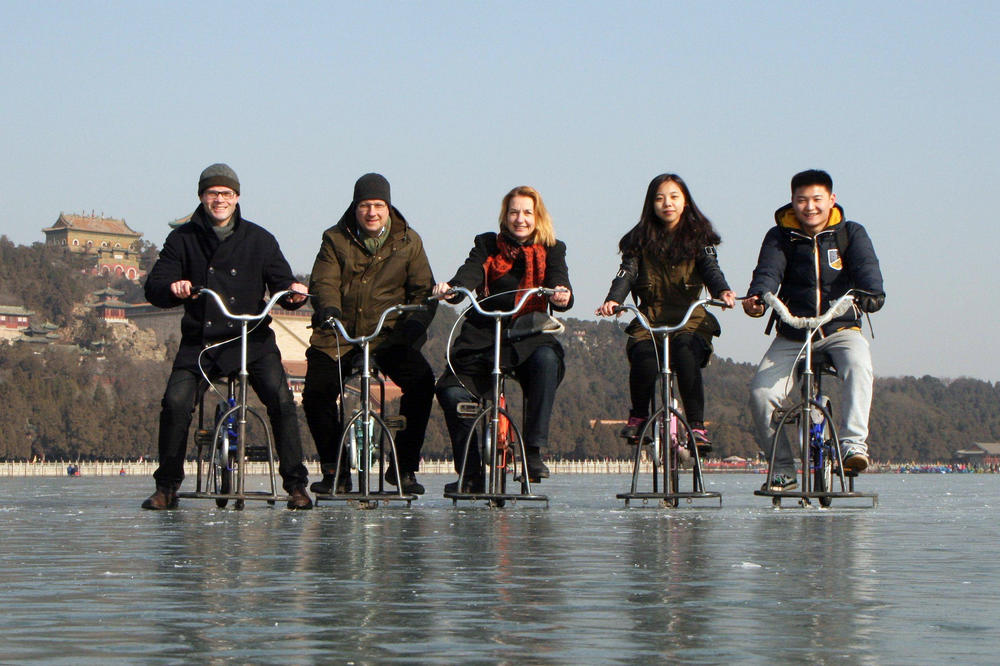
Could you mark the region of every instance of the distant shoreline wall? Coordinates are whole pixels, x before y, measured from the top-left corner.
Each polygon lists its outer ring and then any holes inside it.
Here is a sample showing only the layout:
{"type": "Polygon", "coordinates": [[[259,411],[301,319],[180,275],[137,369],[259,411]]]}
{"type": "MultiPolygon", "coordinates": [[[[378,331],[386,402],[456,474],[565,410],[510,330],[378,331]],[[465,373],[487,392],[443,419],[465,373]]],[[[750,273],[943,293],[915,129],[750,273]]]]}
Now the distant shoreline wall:
{"type": "MultiPolygon", "coordinates": [[[[80,476],[152,476],[158,465],[155,460],[139,461],[59,462],[0,462],[0,477],[51,476],[67,476],[67,467],[72,464],[79,468],[80,476]]],[[[630,473],[632,469],[632,460],[618,460],[596,461],[551,461],[547,463],[554,473],[578,474],[589,473],[630,473]]],[[[419,472],[427,474],[454,474],[453,462],[449,460],[423,460],[419,472]]],[[[266,475],[266,463],[253,462],[248,464],[248,472],[252,475],[266,475]]],[[[318,461],[306,461],[310,477],[317,478],[321,476],[318,461]]],[[[197,471],[195,462],[188,460],[185,464],[185,476],[191,480],[196,477],[197,471]]],[[[644,471],[651,472],[651,467],[646,463],[644,471]]]]}
{"type": "MultiPolygon", "coordinates": [[[[132,461],[70,462],[0,462],[0,477],[67,476],[67,467],[72,464],[78,467],[80,477],[134,476],[151,477],[159,464],[154,460],[132,461]]],[[[632,459],[616,460],[546,461],[550,469],[554,474],[627,474],[632,472],[632,459]]],[[[927,472],[968,471],[963,468],[939,463],[874,465],[866,473],[927,472]]],[[[757,464],[745,465],[727,465],[714,462],[705,462],[702,469],[706,473],[764,473],[766,466],[757,464]]],[[[425,460],[421,462],[420,473],[454,475],[452,460],[425,460]]],[[[266,463],[252,462],[247,469],[251,475],[266,475],[266,463]]],[[[306,461],[306,466],[311,478],[321,477],[318,461],[306,461]]],[[[185,476],[193,480],[197,475],[196,464],[188,460],[185,464],[185,476]]],[[[646,475],[652,472],[651,464],[647,461],[642,464],[641,472],[646,475]]],[[[996,472],[998,470],[976,470],[996,472]]]]}

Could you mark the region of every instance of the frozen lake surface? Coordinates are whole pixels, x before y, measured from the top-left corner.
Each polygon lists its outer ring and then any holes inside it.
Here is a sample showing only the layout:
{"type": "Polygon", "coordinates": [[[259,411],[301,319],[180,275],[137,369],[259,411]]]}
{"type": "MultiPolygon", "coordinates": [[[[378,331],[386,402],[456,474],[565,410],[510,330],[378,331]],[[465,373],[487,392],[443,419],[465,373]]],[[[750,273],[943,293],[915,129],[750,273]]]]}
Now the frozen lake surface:
{"type": "Polygon", "coordinates": [[[138,505],[154,488],[149,478],[5,478],[0,483],[0,600],[3,610],[0,661],[64,663],[282,663],[333,662],[490,663],[630,663],[645,661],[704,663],[934,663],[996,663],[1000,649],[1000,563],[997,558],[1000,475],[870,475],[859,479],[858,489],[880,493],[878,509],[773,509],[768,499],[752,495],[762,475],[706,475],[708,488],[723,492],[723,504],[670,509],[626,508],[614,495],[627,487],[628,477],[613,475],[557,475],[534,488],[551,496],[549,508],[524,503],[499,510],[442,499],[445,476],[419,475],[429,494],[409,508],[399,506],[367,511],[330,503],[302,513],[251,501],[245,511],[221,510],[208,500],[182,500],[178,511],[143,512],[138,505]]]}

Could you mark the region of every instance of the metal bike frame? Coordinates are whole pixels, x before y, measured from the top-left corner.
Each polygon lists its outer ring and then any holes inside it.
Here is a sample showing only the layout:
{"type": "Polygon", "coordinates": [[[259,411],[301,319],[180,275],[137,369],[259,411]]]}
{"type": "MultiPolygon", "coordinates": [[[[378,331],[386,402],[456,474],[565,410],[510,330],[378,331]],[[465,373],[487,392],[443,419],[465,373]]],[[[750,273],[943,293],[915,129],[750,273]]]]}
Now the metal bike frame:
{"type": "Polygon", "coordinates": [[[249,323],[261,321],[267,316],[278,300],[293,292],[285,290],[273,294],[260,314],[254,315],[235,314],[230,312],[217,292],[207,288],[203,288],[198,291],[198,295],[205,294],[215,300],[223,315],[230,319],[241,321],[240,341],[240,368],[238,374],[239,395],[236,406],[231,408],[218,418],[215,429],[212,452],[213,460],[217,453],[221,431],[230,415],[235,412],[237,419],[237,458],[239,469],[235,492],[225,495],[207,492],[179,493],[179,497],[196,498],[233,499],[237,501],[236,508],[242,508],[242,502],[247,499],[259,499],[273,503],[282,498],[277,495],[277,487],[274,472],[273,456],[274,440],[269,424],[264,420],[270,464],[271,493],[245,493],[245,458],[246,440],[248,373],[247,363],[249,323]]]}
{"type": "MultiPolygon", "coordinates": [[[[832,319],[839,303],[854,300],[848,293],[832,305],[825,315],[793,322],[782,317],[789,325],[806,330],[806,340],[803,346],[803,369],[800,375],[801,389],[801,400],[784,414],[776,425],[768,463],[767,478],[768,485],[771,479],[783,428],[793,418],[798,418],[798,441],[801,471],[801,491],[784,491],[756,490],[755,495],[770,496],[775,506],[780,506],[780,499],[784,497],[799,499],[799,506],[809,506],[811,499],[822,499],[828,502],[833,498],[870,498],[875,508],[879,497],[876,493],[863,493],[854,491],[852,476],[849,483],[845,474],[839,436],[831,413],[819,398],[813,365],[813,338],[816,330],[832,319]],[[830,429],[837,463],[841,492],[835,492],[831,489],[817,491],[814,487],[811,462],[812,452],[811,409],[819,410],[830,429]]],[[[791,316],[786,307],[770,293],[763,298],[781,315],[791,316]]]]}
{"type": "Polygon", "coordinates": [[[648,321],[635,305],[628,304],[620,306],[621,311],[631,311],[639,318],[640,324],[653,336],[654,342],[658,336],[662,339],[661,360],[658,381],[661,407],[653,412],[638,436],[637,449],[634,464],[630,492],[617,494],[617,498],[625,500],[627,508],[632,500],[640,500],[646,502],[651,499],[659,500],[662,506],[675,505],[681,499],[688,500],[718,498],[721,507],[723,497],[719,492],[705,491],[700,458],[691,429],[684,416],[673,404],[674,374],[670,367],[670,354],[669,343],[672,334],[682,329],[698,307],[706,304],[719,305],[723,303],[709,299],[699,299],[691,304],[679,323],[675,326],[651,327],[648,321]],[[655,452],[653,458],[653,493],[643,493],[638,491],[640,455],[647,430],[659,426],[663,460],[663,492],[659,493],[657,487],[655,452]],[[671,421],[674,417],[680,422],[690,441],[694,463],[692,473],[692,492],[680,492],[673,480],[676,462],[671,439],[671,421]],[[662,425],[657,423],[662,418],[662,425]]]}
{"type": "Polygon", "coordinates": [[[316,497],[317,503],[322,500],[356,502],[359,508],[375,508],[379,502],[387,503],[392,500],[406,502],[407,506],[418,496],[402,492],[401,472],[393,435],[382,417],[370,409],[370,391],[372,376],[370,356],[370,344],[380,333],[389,314],[426,309],[425,304],[394,305],[383,312],[373,332],[367,336],[351,337],[339,319],[332,319],[332,324],[347,343],[360,346],[362,353],[362,371],[360,377],[360,410],[347,422],[343,424],[339,445],[334,480],[334,493],[316,497]],[[358,468],[358,492],[336,493],[336,487],[340,477],[345,445],[345,438],[352,435],[351,427],[360,420],[362,429],[362,449],[359,453],[358,468]],[[373,428],[373,422],[381,427],[380,436],[388,438],[393,470],[395,470],[397,492],[384,492],[383,455],[379,455],[378,492],[372,492],[370,488],[370,466],[373,428]]]}
{"type": "Polygon", "coordinates": [[[548,497],[532,493],[527,467],[525,443],[512,416],[500,407],[502,376],[501,361],[502,319],[518,313],[531,296],[556,293],[553,289],[537,287],[526,291],[511,311],[484,311],[471,291],[462,287],[452,287],[453,291],[468,297],[474,310],[481,315],[494,318],[493,367],[491,371],[492,393],[485,408],[481,409],[473,421],[466,443],[462,466],[458,481],[458,492],[445,494],[456,504],[458,500],[487,500],[491,506],[500,507],[506,500],[539,501],[548,503],[548,497]],[[484,417],[490,420],[489,437],[490,467],[486,493],[461,493],[469,449],[478,424],[484,417]],[[507,471],[498,467],[499,458],[498,431],[501,412],[505,415],[516,435],[520,450],[521,468],[521,494],[504,492],[502,475],[507,471]]]}

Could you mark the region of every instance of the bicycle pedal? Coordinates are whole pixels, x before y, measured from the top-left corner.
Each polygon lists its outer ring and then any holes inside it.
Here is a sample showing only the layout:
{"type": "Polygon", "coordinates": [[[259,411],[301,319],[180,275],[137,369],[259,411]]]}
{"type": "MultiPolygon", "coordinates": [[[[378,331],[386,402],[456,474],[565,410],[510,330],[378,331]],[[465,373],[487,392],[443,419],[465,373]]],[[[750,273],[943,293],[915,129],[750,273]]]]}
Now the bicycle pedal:
{"type": "Polygon", "coordinates": [[[406,429],[406,417],[402,415],[385,418],[384,421],[386,428],[393,431],[400,431],[406,429]]]}
{"type": "Polygon", "coordinates": [[[212,447],[214,436],[214,432],[210,430],[199,429],[194,432],[194,442],[199,448],[212,447]]]}
{"type": "Polygon", "coordinates": [[[456,411],[459,416],[465,416],[472,417],[477,415],[480,410],[480,405],[476,402],[465,401],[457,403],[456,407],[456,411]]]}
{"type": "MultiPolygon", "coordinates": [[[[772,425],[777,426],[789,411],[789,410],[782,408],[776,408],[772,413],[772,425]]],[[[797,409],[796,411],[791,414],[785,422],[787,424],[798,424],[800,415],[797,409]]]]}
{"type": "Polygon", "coordinates": [[[267,446],[248,446],[245,450],[246,461],[255,462],[265,462],[269,460],[269,451],[267,446]]]}

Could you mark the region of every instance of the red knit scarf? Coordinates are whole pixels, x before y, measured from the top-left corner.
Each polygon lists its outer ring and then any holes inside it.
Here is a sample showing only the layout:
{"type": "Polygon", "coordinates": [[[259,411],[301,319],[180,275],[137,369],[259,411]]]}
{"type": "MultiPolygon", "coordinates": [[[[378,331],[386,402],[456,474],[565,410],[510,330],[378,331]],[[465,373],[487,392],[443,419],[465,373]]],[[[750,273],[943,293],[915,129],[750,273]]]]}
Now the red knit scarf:
{"type": "MultiPolygon", "coordinates": [[[[519,256],[523,255],[525,263],[525,271],[519,283],[519,289],[529,289],[543,285],[546,267],[547,248],[539,244],[519,245],[509,240],[501,232],[497,236],[497,253],[488,257],[484,264],[485,281],[481,289],[483,298],[490,295],[489,284],[508,273],[512,268],[519,256]]],[[[531,311],[547,311],[547,299],[540,295],[535,295],[530,298],[516,317],[531,311]]]]}

